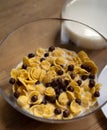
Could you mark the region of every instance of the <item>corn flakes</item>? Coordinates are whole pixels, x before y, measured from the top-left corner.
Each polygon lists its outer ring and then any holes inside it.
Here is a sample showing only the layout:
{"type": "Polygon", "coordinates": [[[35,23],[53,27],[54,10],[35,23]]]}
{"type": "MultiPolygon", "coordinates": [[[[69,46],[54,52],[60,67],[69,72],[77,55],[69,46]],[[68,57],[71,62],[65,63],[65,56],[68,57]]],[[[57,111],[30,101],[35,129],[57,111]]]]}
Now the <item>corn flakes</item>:
{"type": "Polygon", "coordinates": [[[29,67],[28,72],[28,78],[31,80],[38,80],[40,76],[41,72],[41,68],[31,67],[29,67]]]}
{"type": "Polygon", "coordinates": [[[56,106],[57,106],[62,109],[66,109],[66,106],[61,104],[56,100],[56,106]]]}
{"type": "Polygon", "coordinates": [[[65,58],[61,57],[57,57],[59,58],[56,58],[55,63],[59,65],[64,65],[66,62],[65,58]]]}
{"type": "Polygon", "coordinates": [[[73,114],[78,115],[81,111],[81,106],[79,104],[74,101],[72,101],[70,105],[70,109],[73,114]]]}
{"type": "Polygon", "coordinates": [[[99,93],[101,86],[101,84],[96,82],[96,77],[98,70],[98,69],[95,63],[88,56],[84,51],[80,51],[77,55],[77,53],[73,51],[68,51],[68,50],[57,47],[56,48],[52,46],[48,49],[38,48],[35,53],[31,53],[30,56],[24,56],[21,63],[17,65],[17,67],[11,70],[10,74],[11,76],[9,83],[12,84],[12,89],[14,97],[15,96],[17,103],[21,108],[34,115],[35,116],[43,118],[56,119],[56,120],[61,119],[63,120],[75,118],[75,116],[77,116],[82,112],[86,111],[97,102],[97,98],[101,95],[99,93]]]}
{"type": "Polygon", "coordinates": [[[18,105],[25,109],[27,109],[29,106],[28,101],[28,97],[23,95],[21,96],[19,96],[19,98],[17,100],[18,105]]]}
{"type": "Polygon", "coordinates": [[[36,51],[36,55],[41,57],[42,56],[44,55],[45,50],[42,48],[38,48],[36,51]]]}
{"type": "Polygon", "coordinates": [[[45,70],[49,70],[50,67],[50,63],[46,60],[45,60],[41,63],[41,67],[45,70]]]}
{"type": "Polygon", "coordinates": [[[66,93],[64,92],[60,94],[58,100],[61,105],[67,105],[68,101],[69,101],[66,93]]]}
{"type": "Polygon", "coordinates": [[[43,95],[45,91],[45,86],[42,84],[37,85],[35,86],[35,90],[39,92],[39,93],[43,95]]]}
{"type": "Polygon", "coordinates": [[[35,90],[36,91],[32,91],[29,95],[29,102],[28,100],[29,104],[40,104],[42,102],[43,98],[43,96],[39,93],[41,92],[39,92],[35,90]],[[36,96],[36,100],[32,100],[32,96],[33,97],[36,96]]]}
{"type": "Polygon", "coordinates": [[[45,90],[45,95],[50,96],[55,96],[55,90],[51,87],[47,87],[45,90]]]}
{"type": "Polygon", "coordinates": [[[59,48],[57,48],[52,52],[52,56],[56,57],[60,57],[61,56],[62,57],[64,53],[65,53],[63,49],[59,48]]]}

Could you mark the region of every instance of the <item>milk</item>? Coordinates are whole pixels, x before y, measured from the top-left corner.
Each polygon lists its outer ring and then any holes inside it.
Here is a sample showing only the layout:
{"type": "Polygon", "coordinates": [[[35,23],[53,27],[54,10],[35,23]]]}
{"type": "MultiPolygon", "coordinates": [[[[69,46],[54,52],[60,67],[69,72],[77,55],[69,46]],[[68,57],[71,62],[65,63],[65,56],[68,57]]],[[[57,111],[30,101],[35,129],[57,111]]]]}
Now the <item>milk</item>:
{"type": "Polygon", "coordinates": [[[107,9],[107,0],[71,0],[71,1],[69,0],[63,8],[62,13],[62,18],[66,18],[75,20],[85,24],[95,29],[96,31],[95,31],[92,29],[84,25],[78,24],[80,23],[75,23],[65,22],[63,26],[62,24],[62,40],[65,44],[67,42],[69,38],[74,42],[77,43],[75,44],[84,48],[93,49],[98,49],[103,48],[107,46],[106,40],[99,34],[100,33],[105,37],[106,39],[107,37],[107,19],[106,15],[107,9]],[[98,33],[96,32],[97,31],[100,32],[98,33]]]}

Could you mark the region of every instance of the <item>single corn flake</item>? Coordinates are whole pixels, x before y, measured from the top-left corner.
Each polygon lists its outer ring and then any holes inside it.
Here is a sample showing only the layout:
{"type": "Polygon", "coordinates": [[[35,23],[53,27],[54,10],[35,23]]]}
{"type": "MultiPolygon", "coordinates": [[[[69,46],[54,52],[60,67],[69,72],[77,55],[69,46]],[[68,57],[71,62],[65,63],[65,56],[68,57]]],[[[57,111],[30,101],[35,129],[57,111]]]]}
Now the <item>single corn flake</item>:
{"type": "Polygon", "coordinates": [[[22,107],[24,109],[28,108],[28,97],[24,95],[20,96],[19,96],[17,100],[18,105],[22,107]]]}
{"type": "Polygon", "coordinates": [[[46,70],[50,70],[49,69],[51,65],[47,60],[43,60],[45,61],[42,61],[40,65],[41,65],[42,69],[46,70]]]}
{"type": "Polygon", "coordinates": [[[56,57],[55,63],[59,65],[64,65],[66,63],[66,59],[62,57],[58,57],[57,59],[56,57]]]}
{"type": "Polygon", "coordinates": [[[31,91],[31,93],[29,95],[29,104],[40,104],[42,102],[43,98],[43,96],[39,93],[41,92],[35,91],[31,91]],[[32,97],[33,97],[36,96],[38,98],[34,101],[32,101],[32,97]]]}
{"type": "Polygon", "coordinates": [[[70,105],[70,109],[71,111],[74,115],[78,115],[81,111],[81,107],[77,102],[76,104],[75,100],[73,100],[70,105]]]}
{"type": "Polygon", "coordinates": [[[35,86],[35,90],[39,92],[39,93],[43,95],[45,91],[45,86],[42,84],[37,85],[35,86]]]}
{"type": "Polygon", "coordinates": [[[10,74],[12,78],[17,79],[17,78],[19,75],[19,73],[17,69],[12,69],[10,74]]]}
{"type": "Polygon", "coordinates": [[[45,51],[43,48],[38,48],[36,51],[36,55],[41,57],[42,56],[44,55],[45,51]]]}
{"type": "Polygon", "coordinates": [[[63,56],[64,52],[65,53],[63,49],[57,47],[52,53],[52,56],[56,57],[63,56]]]}
{"type": "Polygon", "coordinates": [[[45,95],[50,96],[55,96],[55,90],[51,87],[47,87],[45,90],[45,95]]]}
{"type": "Polygon", "coordinates": [[[46,74],[43,81],[45,83],[47,83],[52,82],[50,81],[56,77],[56,73],[53,69],[52,72],[50,69],[46,74]]]}
{"type": "Polygon", "coordinates": [[[59,96],[58,100],[61,105],[67,105],[67,104],[69,100],[68,101],[68,97],[66,93],[67,92],[62,92],[59,96]]]}
{"type": "Polygon", "coordinates": [[[56,106],[64,110],[68,107],[67,106],[60,104],[58,100],[56,100],[56,106]]]}
{"type": "Polygon", "coordinates": [[[30,80],[39,80],[39,79],[41,72],[41,68],[31,67],[28,69],[28,76],[30,80]]]}
{"type": "Polygon", "coordinates": [[[81,60],[82,62],[90,60],[90,59],[87,54],[83,51],[80,51],[78,54],[78,56],[81,60]]]}
{"type": "Polygon", "coordinates": [[[73,92],[67,91],[67,94],[70,101],[74,100],[75,98],[75,96],[73,92]]]}

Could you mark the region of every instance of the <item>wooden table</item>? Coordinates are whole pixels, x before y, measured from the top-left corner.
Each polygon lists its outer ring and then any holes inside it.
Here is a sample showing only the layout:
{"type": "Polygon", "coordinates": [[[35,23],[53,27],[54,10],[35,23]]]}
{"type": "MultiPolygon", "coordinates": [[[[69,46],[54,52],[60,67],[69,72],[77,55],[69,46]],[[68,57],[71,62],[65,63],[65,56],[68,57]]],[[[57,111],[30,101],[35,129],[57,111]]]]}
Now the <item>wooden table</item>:
{"type": "MultiPolygon", "coordinates": [[[[60,17],[60,13],[63,5],[64,4],[64,0],[0,0],[0,41],[3,38],[10,32],[21,25],[24,24],[29,21],[35,20],[39,18],[48,17],[60,17]]],[[[0,130],[43,130],[41,129],[48,130],[93,130],[107,130],[107,121],[103,114],[100,110],[95,113],[96,114],[91,114],[91,115],[85,118],[75,122],[67,124],[50,124],[38,122],[29,118],[24,116],[15,110],[10,106],[8,104],[0,95],[0,130]]]]}

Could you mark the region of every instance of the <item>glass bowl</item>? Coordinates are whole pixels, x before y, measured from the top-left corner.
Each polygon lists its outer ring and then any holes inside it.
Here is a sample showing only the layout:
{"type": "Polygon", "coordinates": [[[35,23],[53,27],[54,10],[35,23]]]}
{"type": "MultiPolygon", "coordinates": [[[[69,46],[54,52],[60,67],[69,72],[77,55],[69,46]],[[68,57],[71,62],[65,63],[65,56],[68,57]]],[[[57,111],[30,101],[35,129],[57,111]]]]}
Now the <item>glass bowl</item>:
{"type": "MultiPolygon", "coordinates": [[[[62,19],[58,18],[47,18],[45,19],[40,19],[26,24],[15,30],[11,33],[4,39],[0,45],[0,93],[1,95],[10,105],[21,113],[33,119],[44,122],[53,123],[66,123],[78,120],[94,112],[99,109],[105,104],[107,99],[107,95],[102,93],[100,97],[99,96],[100,101],[100,105],[99,103],[97,103],[87,111],[80,115],[72,119],[63,120],[59,120],[47,119],[34,116],[25,111],[18,106],[14,97],[13,96],[11,86],[9,83],[11,69],[15,67],[19,64],[23,57],[29,53],[34,52],[39,47],[47,48],[52,45],[65,48],[71,50],[78,52],[82,49],[87,52],[91,59],[94,60],[97,65],[99,69],[99,74],[103,68],[106,64],[107,63],[107,59],[105,55],[107,54],[107,49],[97,50],[87,50],[78,47],[73,44],[72,41],[68,40],[68,43],[65,44],[63,41],[64,33],[62,30],[62,25],[63,23],[68,21],[72,23],[78,24],[82,24],[83,26],[89,28],[90,30],[90,27],[81,23],[71,20],[62,19]]],[[[105,38],[99,33],[93,29],[93,31],[103,38],[106,42],[105,38]]],[[[103,85],[101,89],[105,88],[104,87],[103,85]]]]}

